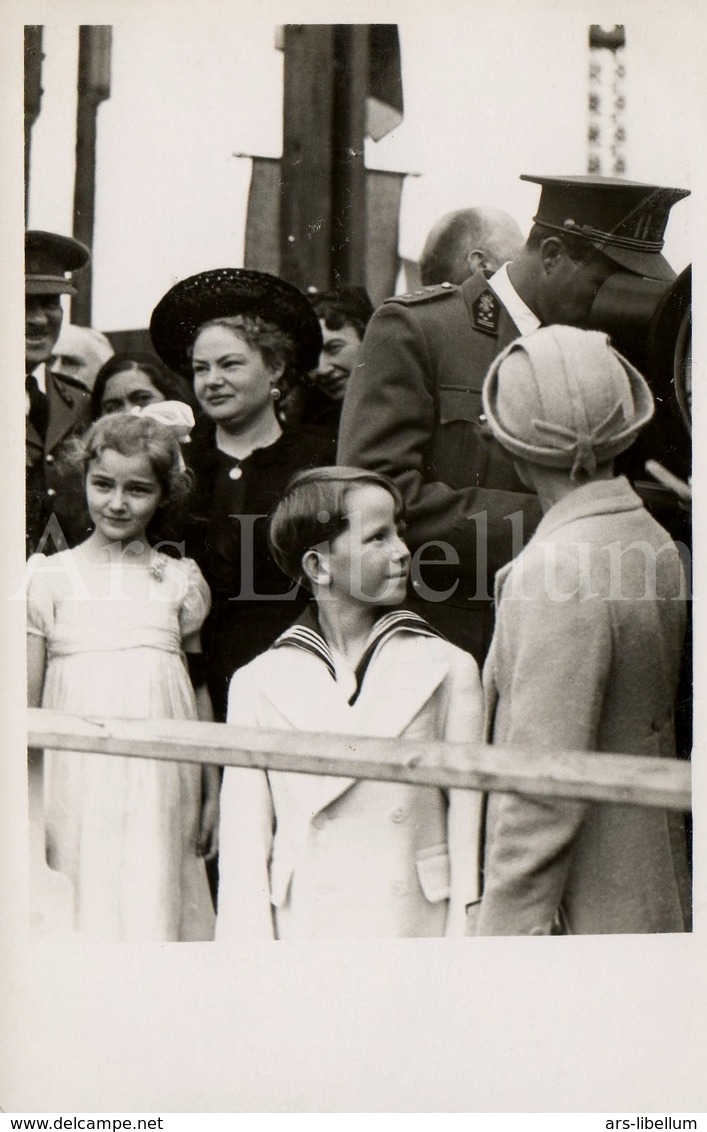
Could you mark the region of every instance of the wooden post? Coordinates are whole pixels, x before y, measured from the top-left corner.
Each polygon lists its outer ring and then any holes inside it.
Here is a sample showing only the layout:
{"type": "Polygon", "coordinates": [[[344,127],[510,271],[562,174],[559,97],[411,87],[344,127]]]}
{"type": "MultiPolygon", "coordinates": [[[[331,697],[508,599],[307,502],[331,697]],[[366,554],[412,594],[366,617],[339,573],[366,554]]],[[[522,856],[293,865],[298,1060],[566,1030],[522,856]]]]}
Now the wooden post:
{"type": "Polygon", "coordinates": [[[334,94],[332,108],[333,159],[332,172],[332,211],[333,223],[331,257],[331,283],[342,282],[366,286],[366,186],[364,158],[365,119],[369,69],[369,25],[337,25],[334,30],[334,94]]]}
{"type": "Polygon", "coordinates": [[[39,115],[41,107],[42,89],[41,83],[43,54],[42,49],[43,28],[39,26],[25,26],[24,31],[24,164],[25,190],[25,226],[28,222],[31,140],[32,128],[39,115]]]}
{"type": "Polygon", "coordinates": [[[312,285],[323,289],[329,284],[332,234],[332,127],[331,122],[334,76],[333,25],[288,25],[285,29],[283,147],[280,220],[281,275],[303,290],[312,285]]]}
{"type": "MultiPolygon", "coordinates": [[[[83,26],[79,28],[78,95],[77,114],[73,236],[92,249],[94,230],[96,163],[97,114],[99,103],[110,96],[111,26],[83,26]]],[[[92,299],[92,266],[90,262],[76,279],[77,293],[71,303],[71,321],[78,325],[90,326],[92,299]]]]}

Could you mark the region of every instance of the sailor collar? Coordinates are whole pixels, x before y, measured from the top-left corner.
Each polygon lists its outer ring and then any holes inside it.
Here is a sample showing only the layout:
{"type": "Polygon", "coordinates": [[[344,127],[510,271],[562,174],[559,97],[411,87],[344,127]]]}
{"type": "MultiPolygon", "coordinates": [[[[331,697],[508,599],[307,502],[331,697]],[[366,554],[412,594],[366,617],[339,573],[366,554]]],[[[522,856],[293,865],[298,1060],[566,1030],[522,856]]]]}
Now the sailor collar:
{"type": "MultiPolygon", "coordinates": [[[[447,638],[412,611],[402,609],[384,613],[377,619],[368,636],[364,652],[355,670],[355,690],[347,702],[352,706],[357,700],[361,692],[365,676],[371,664],[388,640],[400,633],[411,633],[428,637],[447,638]]],[[[333,680],[337,680],[336,668],[331,651],[322,634],[315,607],[311,605],[306,609],[299,619],[274,642],[272,649],[289,645],[303,650],[318,658],[325,666],[333,680]]]]}

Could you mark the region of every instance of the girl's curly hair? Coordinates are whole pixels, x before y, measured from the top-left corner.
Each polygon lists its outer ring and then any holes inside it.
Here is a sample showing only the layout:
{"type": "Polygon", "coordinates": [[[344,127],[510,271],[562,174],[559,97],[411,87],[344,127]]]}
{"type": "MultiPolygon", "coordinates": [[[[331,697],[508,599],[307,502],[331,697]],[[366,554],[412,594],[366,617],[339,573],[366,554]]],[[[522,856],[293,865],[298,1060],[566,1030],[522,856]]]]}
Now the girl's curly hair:
{"type": "Polygon", "coordinates": [[[112,413],[96,420],[84,434],[73,438],[67,457],[70,463],[81,471],[85,481],[90,463],[106,450],[116,451],[124,456],[145,455],[163,492],[159,507],[147,528],[149,542],[173,541],[179,516],[184,513],[184,504],[193,487],[193,474],[185,467],[178,440],[165,425],[146,414],[112,413]]]}

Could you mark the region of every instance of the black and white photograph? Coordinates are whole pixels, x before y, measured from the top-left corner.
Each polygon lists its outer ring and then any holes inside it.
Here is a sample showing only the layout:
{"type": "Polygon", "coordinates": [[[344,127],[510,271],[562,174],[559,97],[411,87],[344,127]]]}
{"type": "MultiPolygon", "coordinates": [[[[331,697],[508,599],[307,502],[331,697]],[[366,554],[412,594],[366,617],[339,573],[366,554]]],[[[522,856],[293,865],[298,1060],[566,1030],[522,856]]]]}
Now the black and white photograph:
{"type": "Polygon", "coordinates": [[[700,361],[704,291],[707,14],[695,0],[591,5],[583,0],[296,1],[247,5],[238,0],[14,2],[2,28],[4,369],[17,370],[24,341],[25,387],[5,385],[3,605],[7,630],[3,670],[2,969],[6,1020],[0,1045],[0,1112],[163,1116],[260,1113],[598,1114],[656,1114],[677,1121],[707,1111],[704,790],[700,361]]]}

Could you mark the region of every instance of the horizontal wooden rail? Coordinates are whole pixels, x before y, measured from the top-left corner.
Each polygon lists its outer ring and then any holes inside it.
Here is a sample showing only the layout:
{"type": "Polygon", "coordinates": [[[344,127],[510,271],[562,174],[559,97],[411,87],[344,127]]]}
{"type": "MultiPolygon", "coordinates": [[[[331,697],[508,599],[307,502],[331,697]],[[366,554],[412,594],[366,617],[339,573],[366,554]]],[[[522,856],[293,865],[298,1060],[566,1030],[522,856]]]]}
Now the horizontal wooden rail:
{"type": "Polygon", "coordinates": [[[125,720],[76,716],[44,709],[28,709],[28,743],[30,747],[75,750],[120,755],[259,768],[479,790],[690,810],[690,764],[674,759],[621,754],[540,750],[523,752],[477,743],[450,743],[241,728],[224,724],[166,720],[125,720]]]}

